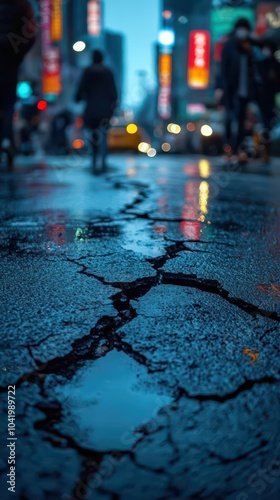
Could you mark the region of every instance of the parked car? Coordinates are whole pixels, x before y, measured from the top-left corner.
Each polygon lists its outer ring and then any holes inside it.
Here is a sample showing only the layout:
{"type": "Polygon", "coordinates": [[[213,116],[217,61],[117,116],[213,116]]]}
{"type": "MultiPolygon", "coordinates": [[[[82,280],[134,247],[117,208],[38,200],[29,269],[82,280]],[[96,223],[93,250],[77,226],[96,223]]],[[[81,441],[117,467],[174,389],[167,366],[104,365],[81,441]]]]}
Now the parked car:
{"type": "Polygon", "coordinates": [[[134,123],[128,123],[124,120],[113,118],[111,127],[108,134],[108,146],[110,151],[114,152],[118,152],[129,151],[138,152],[138,147],[140,143],[145,142],[149,142],[149,139],[148,135],[143,128],[134,123]]]}

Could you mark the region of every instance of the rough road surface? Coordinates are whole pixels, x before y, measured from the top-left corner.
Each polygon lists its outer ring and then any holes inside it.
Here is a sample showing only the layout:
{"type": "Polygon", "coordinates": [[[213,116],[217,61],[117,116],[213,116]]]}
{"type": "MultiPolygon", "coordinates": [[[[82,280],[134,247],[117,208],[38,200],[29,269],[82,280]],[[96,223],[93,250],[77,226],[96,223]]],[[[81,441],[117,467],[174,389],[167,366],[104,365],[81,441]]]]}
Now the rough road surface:
{"type": "Polygon", "coordinates": [[[280,499],[280,363],[279,359],[280,307],[280,170],[278,164],[264,168],[252,163],[242,168],[225,168],[221,161],[167,156],[148,160],[142,157],[117,157],[111,159],[112,169],[104,176],[91,176],[86,159],[52,159],[42,162],[19,162],[14,174],[0,173],[1,211],[1,422],[1,485],[2,497],[26,500],[90,499],[99,500],[164,500],[196,498],[248,500],[257,498],[280,499]],[[7,386],[16,387],[16,493],[7,492],[8,456],[7,386]]]}

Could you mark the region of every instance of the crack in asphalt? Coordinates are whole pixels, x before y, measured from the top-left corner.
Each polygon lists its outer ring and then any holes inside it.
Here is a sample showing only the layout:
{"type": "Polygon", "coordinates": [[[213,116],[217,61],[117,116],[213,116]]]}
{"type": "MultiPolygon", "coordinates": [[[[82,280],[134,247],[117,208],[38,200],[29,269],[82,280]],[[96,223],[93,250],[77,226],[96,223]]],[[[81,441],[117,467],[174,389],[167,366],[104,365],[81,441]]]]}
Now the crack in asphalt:
{"type": "MultiPolygon", "coordinates": [[[[74,341],[71,347],[71,351],[62,357],[57,357],[44,364],[39,360],[33,358],[38,368],[20,377],[15,384],[18,388],[25,382],[29,380],[34,382],[43,378],[49,374],[69,374],[75,372],[78,364],[87,360],[93,360],[102,357],[97,354],[99,345],[104,342],[103,350],[107,352],[116,349],[124,352],[132,357],[138,362],[147,366],[150,374],[159,371],[163,371],[148,366],[148,362],[145,356],[139,353],[134,351],[130,344],[123,341],[117,331],[122,327],[137,317],[137,313],[130,303],[131,300],[136,300],[147,294],[150,290],[158,284],[159,276],[140,279],[128,284],[118,283],[109,285],[121,290],[110,298],[114,307],[118,312],[117,317],[106,316],[102,317],[88,335],[74,341]]],[[[0,387],[0,392],[4,392],[6,387],[0,387]]]]}
{"type": "Polygon", "coordinates": [[[138,189],[138,193],[136,197],[133,202],[126,204],[124,208],[120,211],[121,214],[126,215],[131,215],[129,212],[148,199],[149,193],[146,185],[142,185],[140,184],[134,183],[134,188],[138,189]]]}
{"type": "Polygon", "coordinates": [[[162,284],[178,286],[189,288],[193,288],[219,296],[226,301],[242,310],[253,317],[260,316],[271,319],[280,323],[280,316],[274,311],[267,311],[241,299],[230,296],[230,292],[223,288],[221,284],[216,280],[212,280],[199,278],[195,275],[187,275],[179,273],[170,273],[162,272],[162,284]]]}
{"type": "Polygon", "coordinates": [[[224,395],[212,394],[202,394],[192,395],[182,387],[179,387],[177,399],[175,400],[176,402],[182,397],[186,397],[187,399],[201,401],[199,402],[213,401],[219,403],[224,403],[230,400],[234,399],[242,393],[250,391],[254,386],[266,384],[279,384],[280,382],[276,377],[272,376],[264,376],[263,378],[251,380],[247,379],[238,387],[235,390],[224,395]]]}
{"type": "Polygon", "coordinates": [[[225,465],[243,460],[249,457],[256,452],[259,451],[268,444],[268,441],[264,440],[260,441],[260,445],[236,457],[232,458],[227,458],[220,455],[211,451],[209,453],[209,457],[212,458],[216,458],[224,465],[225,465]]]}
{"type": "MultiPolygon", "coordinates": [[[[86,258],[73,259],[67,258],[67,261],[80,267],[79,273],[95,279],[104,285],[119,289],[117,293],[109,297],[114,307],[118,313],[116,317],[104,316],[100,319],[88,335],[74,341],[68,354],[54,359],[44,364],[33,358],[32,348],[37,347],[50,338],[52,334],[34,344],[27,346],[28,352],[39,367],[30,373],[22,376],[15,385],[19,388],[22,384],[28,380],[39,385],[43,395],[45,391],[44,387],[45,377],[50,374],[60,374],[68,378],[76,372],[80,365],[84,365],[87,360],[93,361],[107,354],[114,349],[124,352],[141,364],[146,366],[149,373],[164,371],[164,363],[161,369],[153,368],[146,357],[133,349],[131,345],[123,340],[117,331],[139,316],[131,304],[132,300],[136,301],[143,297],[160,284],[192,288],[218,296],[254,317],[258,315],[279,322],[280,318],[277,313],[263,310],[250,303],[234,297],[230,297],[230,292],[224,289],[218,281],[202,279],[194,275],[177,274],[164,272],[162,269],[168,261],[174,259],[182,252],[196,252],[186,246],[186,242],[176,242],[165,249],[165,255],[152,259],[145,260],[153,266],[157,276],[140,278],[132,282],[108,282],[103,277],[90,273],[87,266],[79,262],[86,258]],[[97,353],[101,346],[101,354],[97,353]]],[[[79,445],[71,436],[62,433],[55,427],[63,418],[63,403],[56,401],[54,405],[50,402],[44,404],[38,403],[35,407],[44,413],[45,418],[35,423],[34,428],[45,433],[44,439],[54,447],[63,448],[63,441],[68,448],[75,450],[82,460],[80,478],[75,491],[87,484],[86,495],[89,489],[88,478],[97,474],[103,459],[110,455],[119,459],[127,457],[138,467],[159,474],[165,472],[170,478],[169,488],[175,496],[181,492],[172,482],[172,475],[162,468],[156,469],[138,463],[134,451],[143,438],[139,438],[131,450],[99,452],[79,445]]],[[[176,394],[175,404],[182,398],[196,400],[202,403],[210,401],[222,404],[235,398],[244,392],[252,390],[255,386],[269,384],[279,384],[279,380],[273,376],[266,376],[259,379],[251,380],[247,379],[234,390],[224,395],[214,394],[201,394],[193,395],[180,386],[175,388],[176,394]]],[[[120,212],[125,215],[134,216],[152,221],[171,222],[182,222],[190,219],[154,219],[148,214],[139,214],[129,212],[144,201],[148,196],[143,186],[137,197],[120,212]]],[[[210,451],[210,455],[226,464],[244,459],[260,448],[256,448],[233,459],[228,459],[210,451]]],[[[170,463],[175,463],[180,450],[172,438],[169,422],[167,440],[173,451],[173,457],[170,463]]],[[[113,498],[119,498],[116,494],[103,490],[113,498]]],[[[204,244],[218,244],[215,242],[200,242],[204,244]]],[[[187,243],[199,243],[196,239],[187,243]]],[[[6,386],[0,390],[6,393],[6,386]]],[[[265,446],[266,442],[262,441],[261,447],[265,446]]],[[[234,246],[225,243],[219,245],[234,246]]]]}
{"type": "Polygon", "coordinates": [[[152,259],[147,259],[147,262],[151,264],[156,271],[157,271],[163,267],[169,260],[172,260],[176,258],[181,252],[202,253],[208,253],[208,252],[201,250],[194,250],[187,247],[185,242],[181,241],[177,241],[173,243],[175,244],[169,246],[165,248],[165,255],[160,256],[152,259]]]}
{"type": "MultiPolygon", "coordinates": [[[[109,450],[102,452],[82,446],[73,438],[67,434],[62,432],[55,427],[63,418],[63,405],[59,402],[54,403],[39,403],[34,406],[45,414],[45,418],[35,423],[34,428],[37,430],[42,431],[46,434],[43,439],[48,442],[54,447],[60,449],[66,446],[75,451],[79,456],[81,460],[80,470],[76,487],[73,492],[73,495],[82,488],[88,491],[92,491],[91,483],[97,475],[101,476],[101,485],[103,481],[101,466],[103,459],[110,457],[117,461],[128,457],[135,465],[141,469],[158,474],[162,474],[166,471],[161,467],[155,469],[144,464],[138,462],[134,451],[143,438],[138,439],[130,450],[109,450]]],[[[110,474],[110,477],[114,472],[114,467],[110,474]]],[[[111,467],[114,465],[111,461],[111,467]]],[[[41,389],[42,395],[44,391],[41,389]]]]}
{"type": "MultiPolygon", "coordinates": [[[[133,282],[108,282],[102,277],[91,274],[87,270],[87,266],[78,261],[68,258],[67,260],[81,268],[79,272],[98,280],[103,284],[121,290],[109,298],[118,313],[116,317],[105,316],[100,319],[88,335],[74,341],[68,354],[55,358],[47,363],[43,363],[33,358],[38,368],[20,377],[16,383],[19,388],[26,380],[34,378],[35,380],[50,373],[64,373],[72,370],[76,364],[99,357],[96,353],[100,344],[104,342],[103,350],[109,351],[115,348],[123,351],[148,368],[150,373],[163,371],[164,368],[151,367],[146,357],[139,353],[134,351],[130,345],[121,339],[118,330],[130,322],[138,316],[137,311],[129,304],[133,300],[138,300],[160,284],[165,285],[179,286],[187,288],[194,288],[204,292],[213,294],[220,297],[253,317],[259,315],[279,322],[280,318],[275,312],[265,311],[252,304],[237,298],[231,297],[228,291],[224,289],[218,281],[201,279],[194,275],[190,275],[167,273],[160,270],[169,259],[175,259],[179,252],[190,251],[182,241],[167,247],[165,256],[153,259],[147,259],[157,272],[156,276],[137,279],[133,282]]],[[[4,392],[7,387],[0,387],[0,392],[4,392]]],[[[29,350],[36,345],[30,345],[29,350]]]]}
{"type": "Polygon", "coordinates": [[[68,448],[73,450],[77,453],[81,460],[80,470],[76,484],[73,493],[73,498],[76,498],[76,492],[82,489],[87,492],[86,498],[88,498],[88,492],[91,490],[90,485],[90,481],[93,481],[95,477],[99,472],[102,460],[106,457],[110,456],[116,460],[120,460],[127,456],[133,461],[135,461],[135,455],[133,451],[129,450],[124,451],[114,450],[104,452],[100,452],[93,449],[82,446],[73,438],[69,435],[61,432],[54,426],[63,420],[63,408],[60,402],[56,402],[55,405],[39,404],[35,405],[35,407],[45,414],[45,418],[35,423],[34,429],[46,433],[43,439],[51,444],[55,448],[61,449],[65,446],[64,442],[68,448]]]}
{"type": "MultiPolygon", "coordinates": [[[[26,380],[39,384],[43,392],[45,377],[50,374],[60,374],[68,378],[76,372],[78,367],[88,360],[93,361],[107,354],[114,349],[124,352],[140,364],[145,365],[149,374],[164,370],[164,365],[159,369],[153,368],[145,356],[133,349],[131,345],[122,339],[118,330],[136,318],[138,314],[131,304],[132,300],[138,300],[160,284],[178,286],[195,289],[218,296],[254,317],[258,315],[279,321],[279,316],[274,312],[264,311],[253,305],[240,299],[231,297],[228,291],[224,289],[218,281],[201,279],[194,275],[177,274],[164,272],[163,267],[170,260],[175,259],[181,252],[195,252],[188,248],[186,242],[176,241],[165,249],[165,255],[152,259],[145,259],[156,270],[156,276],[140,278],[132,282],[109,282],[103,277],[89,272],[86,264],[82,262],[85,258],[73,259],[67,258],[68,262],[76,265],[80,268],[79,273],[95,279],[106,286],[110,286],[120,290],[109,298],[118,313],[116,317],[105,316],[100,319],[88,335],[73,342],[70,352],[62,357],[58,357],[44,364],[34,358],[32,354],[32,348],[37,347],[52,336],[50,335],[35,344],[28,345],[28,350],[37,365],[38,369],[21,377],[16,384],[18,389],[26,380]],[[97,352],[101,346],[101,353],[97,352]]],[[[80,446],[72,437],[64,434],[54,427],[62,419],[63,404],[57,403],[56,410],[50,403],[43,406],[38,403],[37,408],[45,413],[45,419],[35,423],[35,429],[46,432],[45,438],[53,446],[62,448],[61,440],[65,442],[67,447],[76,451],[81,458],[82,462],[77,487],[87,484],[87,480],[90,475],[94,477],[98,472],[103,458],[117,452],[118,458],[129,457],[136,466],[155,473],[162,473],[163,469],[156,470],[137,462],[134,451],[143,438],[139,438],[132,450],[124,451],[100,452],[80,446]],[[93,462],[95,466],[94,471],[92,466],[93,462]]],[[[181,387],[176,388],[177,397],[175,402],[183,397],[201,402],[213,401],[221,404],[233,399],[257,385],[280,383],[274,376],[267,376],[257,380],[247,380],[233,391],[224,395],[212,394],[205,395],[201,394],[193,395],[181,387]]],[[[173,450],[173,464],[178,452],[169,430],[167,441],[173,450]]],[[[124,209],[125,213],[143,201],[143,196],[138,196],[134,201],[124,209]]],[[[170,478],[170,491],[175,488],[170,478]]],[[[249,454],[245,454],[235,460],[244,459],[249,454]]],[[[224,460],[222,456],[214,456],[220,460],[224,460]]]]}

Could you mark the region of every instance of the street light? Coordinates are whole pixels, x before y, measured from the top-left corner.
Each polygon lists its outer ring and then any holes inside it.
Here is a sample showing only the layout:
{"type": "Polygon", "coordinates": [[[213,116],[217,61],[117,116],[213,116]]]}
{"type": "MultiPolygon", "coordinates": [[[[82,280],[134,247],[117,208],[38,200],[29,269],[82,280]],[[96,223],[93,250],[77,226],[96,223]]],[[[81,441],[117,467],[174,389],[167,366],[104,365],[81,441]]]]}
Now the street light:
{"type": "Polygon", "coordinates": [[[83,52],[85,50],[86,46],[85,42],[81,41],[77,41],[73,46],[73,50],[76,52],[83,52]]]}
{"type": "Polygon", "coordinates": [[[164,30],[160,30],[158,40],[160,45],[166,47],[170,47],[174,46],[175,40],[175,35],[173,30],[169,29],[162,29],[164,30]]]}

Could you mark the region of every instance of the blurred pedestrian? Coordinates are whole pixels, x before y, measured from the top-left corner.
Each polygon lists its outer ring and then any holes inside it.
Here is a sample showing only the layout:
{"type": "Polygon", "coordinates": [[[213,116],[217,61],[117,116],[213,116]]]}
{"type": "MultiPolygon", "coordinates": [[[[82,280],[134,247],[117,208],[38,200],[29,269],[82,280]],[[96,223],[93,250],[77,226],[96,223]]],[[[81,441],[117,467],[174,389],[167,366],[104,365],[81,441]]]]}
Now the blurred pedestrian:
{"type": "Polygon", "coordinates": [[[242,148],[245,136],[245,121],[248,104],[252,101],[258,101],[258,97],[261,81],[258,71],[256,50],[252,42],[251,35],[251,28],[250,24],[246,18],[240,18],[236,23],[232,34],[229,39],[225,44],[222,52],[221,69],[221,78],[224,95],[223,97],[226,113],[226,139],[231,152],[238,155],[240,161],[246,161],[247,157],[246,153],[242,148]],[[233,128],[237,124],[237,131],[235,134],[233,128]]]}
{"type": "Polygon", "coordinates": [[[280,92],[280,63],[275,59],[274,54],[278,48],[274,44],[274,43],[268,40],[264,40],[262,43],[262,58],[259,62],[259,69],[262,80],[262,84],[259,102],[262,118],[263,126],[264,128],[262,133],[263,151],[263,159],[266,164],[268,164],[270,160],[271,140],[271,131],[274,125],[276,114],[276,108],[275,97],[278,92],[280,92]]]}
{"type": "Polygon", "coordinates": [[[50,131],[47,150],[50,154],[61,155],[66,155],[69,153],[68,134],[69,127],[74,123],[74,116],[70,109],[63,107],[53,117],[51,122],[50,131]]]}
{"type": "Polygon", "coordinates": [[[76,101],[86,101],[86,106],[84,116],[84,125],[92,130],[93,158],[93,172],[96,173],[98,156],[100,156],[102,161],[102,167],[103,173],[106,169],[107,145],[107,135],[111,119],[117,104],[117,93],[116,86],[113,74],[110,69],[103,64],[103,53],[97,49],[93,53],[92,65],[85,69],[80,82],[76,97],[76,101]]]}
{"type": "Polygon", "coordinates": [[[34,43],[35,39],[36,29],[33,10],[29,0],[1,0],[0,7],[0,149],[8,154],[9,165],[12,165],[13,158],[15,151],[13,137],[13,120],[14,108],[16,100],[16,90],[18,79],[18,69],[25,56],[34,43]]]}

